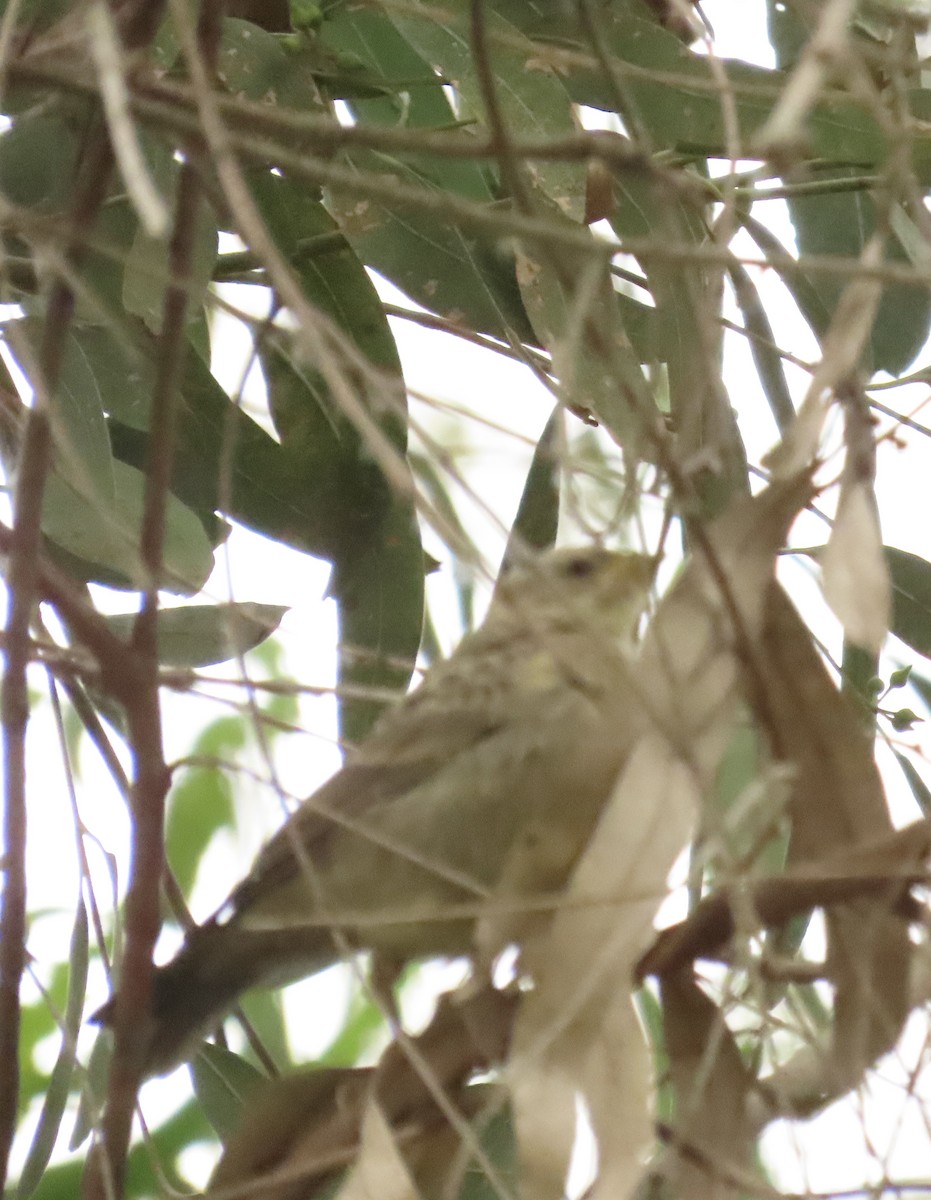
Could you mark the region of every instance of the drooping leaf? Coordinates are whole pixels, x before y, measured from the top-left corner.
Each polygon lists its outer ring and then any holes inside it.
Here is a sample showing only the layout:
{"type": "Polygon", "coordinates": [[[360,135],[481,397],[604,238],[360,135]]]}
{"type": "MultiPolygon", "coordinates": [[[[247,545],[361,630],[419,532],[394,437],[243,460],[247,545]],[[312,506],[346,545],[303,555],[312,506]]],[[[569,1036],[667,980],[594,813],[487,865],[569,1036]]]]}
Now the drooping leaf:
{"type": "MultiPolygon", "coordinates": [[[[622,324],[622,307],[616,303],[611,277],[602,262],[593,236],[591,257],[586,260],[585,255],[549,252],[528,242],[518,252],[518,277],[523,301],[539,342],[549,351],[560,386],[560,399],[565,406],[592,412],[625,450],[629,462],[649,453],[645,432],[657,409],[631,341],[622,324]]],[[[537,204],[553,222],[576,228],[541,194],[536,195],[537,204]]]]}
{"type": "Polygon", "coordinates": [[[884,548],[892,582],[893,606],[891,631],[919,653],[925,656],[931,656],[931,563],[910,552],[888,546],[884,548]]]}
{"type": "Polygon", "coordinates": [[[198,738],[191,755],[205,759],[216,758],[217,766],[191,765],[175,776],[168,806],[165,839],[166,857],[184,894],[188,896],[195,880],[202,856],[216,832],[233,824],[233,801],[230,780],[220,764],[233,759],[244,744],[245,736],[243,721],[236,718],[222,718],[210,725],[198,738]]]}
{"type": "Polygon", "coordinates": [[[560,449],[559,442],[562,426],[563,410],[557,407],[546,424],[535,449],[517,511],[510,533],[509,544],[504,557],[505,564],[521,548],[545,549],[555,544],[558,524],[560,501],[560,449]]]}
{"type": "MultiPolygon", "coordinates": [[[[272,634],[287,611],[287,607],[246,602],[210,605],[198,605],[159,610],[157,632],[159,662],[166,666],[179,667],[198,667],[227,661],[252,649],[272,634]]],[[[107,616],[106,621],[118,636],[129,639],[136,614],[107,616]]]]}
{"type": "MultiPolygon", "coordinates": [[[[746,453],[730,400],[722,383],[715,325],[709,318],[710,311],[719,307],[713,276],[699,263],[671,262],[661,257],[644,256],[643,266],[656,307],[656,321],[668,369],[670,408],[676,428],[680,453],[706,459],[707,467],[692,478],[709,517],[725,507],[732,492],[748,490],[746,453]]],[[[706,219],[701,207],[694,201],[670,192],[660,177],[616,173],[617,204],[611,216],[611,225],[622,240],[630,237],[675,245],[699,247],[707,243],[706,219]]]]}
{"type": "MultiPolygon", "coordinates": [[[[352,99],[349,105],[357,119],[368,123],[409,128],[432,128],[447,129],[458,120],[444,88],[444,78],[414,49],[384,11],[370,6],[344,4],[328,9],[320,33],[323,44],[365,65],[371,77],[383,85],[383,93],[376,97],[352,99]]],[[[465,161],[431,159],[423,154],[410,157],[411,164],[441,187],[480,203],[488,203],[494,196],[487,169],[481,164],[465,161]]],[[[463,139],[471,135],[463,129],[463,139]]]]}
{"type": "MultiPolygon", "coordinates": [[[[156,333],[161,329],[165,290],[170,280],[168,271],[169,249],[167,238],[150,236],[140,228],[136,233],[126,261],[123,291],[123,301],[127,312],[142,318],[149,329],[156,333]]],[[[199,203],[192,253],[190,275],[187,281],[189,301],[188,316],[192,320],[200,313],[202,300],[215,268],[217,257],[217,228],[215,215],[206,203],[199,203]]]]}
{"type": "MultiPolygon", "coordinates": [[[[281,252],[293,260],[304,292],[309,301],[339,324],[355,346],[372,365],[394,375],[397,383],[401,383],[401,366],[395,341],[380,298],[362,263],[340,235],[339,227],[321,203],[303,188],[284,178],[270,173],[256,173],[250,180],[254,198],[281,252]]],[[[401,446],[405,443],[405,424],[398,414],[393,418],[387,401],[382,412],[376,414],[401,446]]]]}
{"type": "MultiPolygon", "coordinates": [[[[380,463],[370,440],[375,435],[351,412],[321,366],[300,356],[298,342],[269,337],[260,352],[269,388],[269,406],[286,450],[314,491],[314,514],[331,547],[335,570],[331,590],[339,605],[340,633],[339,682],[353,688],[404,688],[410,677],[422,630],[424,563],[407,465],[403,457],[407,433],[406,400],[397,349],[382,304],[361,262],[341,237],[327,210],[289,183],[268,175],[253,180],[255,196],[282,251],[293,253],[302,242],[325,235],[327,248],[318,255],[303,255],[296,266],[304,293],[317,310],[336,323],[351,344],[381,376],[377,384],[347,356],[335,369],[357,399],[361,410],[385,439],[384,451],[392,456],[390,465],[380,463]]],[[[352,741],[362,737],[381,706],[347,694],[339,696],[342,735],[352,741]]]]}
{"type": "MultiPolygon", "coordinates": [[[[90,566],[90,578],[135,589],[145,586],[146,573],[139,558],[139,535],[142,521],[145,481],[142,472],[118,460],[113,461],[114,494],[109,502],[81,494],[53,470],[45,487],[42,527],[46,536],[69,555],[90,566]]],[[[196,514],[173,496],[168,495],[160,587],[181,594],[194,594],[202,588],[213,568],[212,547],[196,514]]]]}
{"type": "MultiPolygon", "coordinates": [[[[422,306],[454,322],[505,341],[511,338],[538,344],[523,307],[515,276],[514,259],[511,248],[456,225],[446,215],[412,213],[374,197],[360,202],[357,196],[331,188],[326,191],[326,203],[338,220],[343,233],[366,265],[379,272],[422,306]]],[[[376,152],[354,152],[348,165],[358,172],[372,172],[423,188],[441,198],[442,191],[433,180],[399,158],[376,152]]]]}
{"type": "Polygon", "coordinates": [[[73,179],[80,152],[81,134],[76,114],[66,114],[59,106],[49,110],[23,113],[0,137],[0,191],[9,202],[31,209],[48,212],[63,210],[71,196],[73,179]]]}
{"type": "Polygon", "coordinates": [[[76,1062],[76,1043],[82,1020],[87,980],[89,942],[87,913],[82,898],[78,899],[72,930],[69,957],[69,977],[67,1007],[64,1013],[64,1026],[61,1032],[61,1046],[44,1095],[41,1116],[15,1191],[17,1200],[26,1200],[35,1192],[52,1156],[68,1101],[76,1062]]]}
{"type": "MultiPolygon", "coordinates": [[[[706,57],[689,49],[681,40],[655,20],[641,0],[618,0],[600,13],[599,32],[604,45],[620,61],[624,88],[620,97],[615,83],[598,64],[563,66],[565,84],[574,101],[609,111],[628,110],[630,119],[642,123],[654,144],[687,153],[728,157],[728,132],[716,77],[706,57]]],[[[815,106],[805,125],[812,157],[844,164],[875,164],[885,156],[887,145],[877,122],[869,111],[846,98],[830,96],[815,106]]],[[[770,115],[774,104],[787,82],[786,72],[721,58],[720,67],[726,74],[732,91],[741,143],[748,146],[770,115]]],[[[571,24],[564,9],[546,11],[530,27],[541,39],[538,56],[546,62],[546,39],[586,52],[589,40],[571,24]]]]}
{"type": "Polygon", "coordinates": [[[765,397],[780,433],[785,433],[794,418],[795,411],[785,375],[783,361],[766,309],[748,272],[738,261],[734,260],[728,267],[736,301],[749,337],[748,344],[765,397]]]}
{"type": "MultiPolygon", "coordinates": [[[[326,557],[332,553],[331,534],[317,507],[318,484],[299,455],[282,446],[229,398],[194,348],[187,348],[181,382],[181,407],[171,489],[211,528],[213,512],[219,510],[245,525],[296,548],[326,557]]],[[[142,467],[147,460],[147,437],[149,402],[154,375],[155,344],[147,334],[136,328],[134,344],[129,350],[117,343],[106,330],[82,330],[81,335],[102,359],[112,358],[105,400],[114,452],[121,460],[142,467]],[[120,370],[121,363],[136,386],[119,386],[120,370]]]]}
{"type": "MultiPolygon", "coordinates": [[[[540,63],[535,44],[490,1],[483,4],[480,13],[487,56],[486,69],[492,74],[502,120],[511,136],[556,137],[573,133],[575,126],[568,92],[558,73],[540,63]]],[[[486,122],[485,86],[475,60],[476,53],[468,8],[464,5],[437,15],[432,7],[417,0],[403,11],[389,8],[389,15],[405,38],[425,59],[437,66],[446,78],[454,80],[464,116],[483,126],[486,122]]],[[[584,211],[585,169],[574,163],[531,161],[525,167],[528,177],[561,211],[580,221],[584,211]]]]}
{"type": "Polygon", "coordinates": [[[322,108],[312,71],[312,64],[298,47],[288,52],[278,37],[250,21],[229,17],[224,20],[217,68],[229,92],[248,99],[305,112],[322,108]]]}
{"type": "MultiPolygon", "coordinates": [[[[126,1194],[134,1196],[153,1195],[164,1185],[166,1172],[172,1185],[180,1187],[182,1182],[170,1166],[184,1150],[209,1136],[212,1132],[197,1102],[191,1100],[151,1132],[146,1144],[136,1143],[129,1151],[126,1180],[126,1194]]],[[[80,1194],[82,1177],[86,1165],[82,1158],[72,1158],[65,1162],[52,1165],[45,1173],[40,1184],[33,1194],[34,1200],[66,1200],[80,1194]]]]}
{"type": "MultiPolygon", "coordinates": [[[[77,491],[89,500],[108,505],[113,503],[114,483],[112,455],[105,419],[104,400],[92,361],[88,359],[80,340],[69,331],[65,338],[58,386],[50,401],[50,412],[55,450],[55,466],[58,473],[77,491]]],[[[39,355],[43,331],[42,321],[30,317],[11,325],[6,340],[14,355],[24,341],[34,357],[39,355]]]]}
{"type": "Polygon", "coordinates": [[[931,816],[931,790],[925,782],[918,770],[909,758],[895,750],[895,757],[911,790],[913,796],[922,812],[926,817],[931,816]]]}
{"type": "MultiPolygon", "coordinates": [[[[879,225],[875,200],[866,190],[856,192],[840,191],[812,196],[788,198],[788,207],[802,261],[806,255],[835,255],[857,261],[879,225]]],[[[931,319],[931,301],[922,287],[891,282],[886,285],[872,328],[868,369],[898,374],[910,363],[926,340],[931,319]]],[[[772,0],[767,0],[771,38],[780,66],[792,66],[806,35],[806,30],[793,10],[772,0]]],[[[844,287],[845,279],[820,274],[811,281],[827,309],[833,312],[844,287]]],[[[843,164],[843,136],[818,147],[822,157],[838,164],[843,164]]],[[[907,262],[908,256],[900,241],[892,237],[887,244],[887,255],[892,261],[907,262]]],[[[832,177],[842,180],[860,172],[860,167],[838,165],[831,168],[832,177]]]]}
{"type": "Polygon", "coordinates": [[[208,1120],[221,1139],[225,1139],[241,1124],[245,1107],[254,1093],[265,1081],[265,1077],[244,1059],[222,1046],[205,1042],[191,1067],[196,1095],[208,1120]]]}
{"type": "Polygon", "coordinates": [[[391,504],[381,522],[347,539],[337,560],[331,590],[339,605],[340,656],[338,670],[338,687],[347,689],[341,698],[340,725],[342,736],[351,743],[362,739],[384,707],[384,692],[405,689],[412,673],[422,629],[424,596],[424,556],[418,527],[405,507],[391,504]],[[366,688],[376,689],[373,699],[364,698],[366,688]]]}

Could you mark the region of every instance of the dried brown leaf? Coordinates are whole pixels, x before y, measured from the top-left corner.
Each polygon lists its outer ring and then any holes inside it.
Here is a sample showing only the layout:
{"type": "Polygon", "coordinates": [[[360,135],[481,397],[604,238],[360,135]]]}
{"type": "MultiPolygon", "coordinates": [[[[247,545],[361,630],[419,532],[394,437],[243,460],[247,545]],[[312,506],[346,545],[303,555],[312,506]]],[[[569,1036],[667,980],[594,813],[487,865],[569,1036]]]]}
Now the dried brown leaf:
{"type": "MultiPolygon", "coordinates": [[[[788,805],[792,828],[790,864],[814,864],[846,848],[854,848],[892,834],[892,826],[873,752],[873,742],[852,702],[836,688],[812,642],[811,635],[781,588],[773,585],[761,647],[762,691],[752,688],[757,715],[777,759],[794,767],[795,785],[788,805]]],[[[907,924],[896,912],[906,885],[892,882],[882,896],[831,907],[827,914],[830,968],[837,987],[833,1041],[822,1057],[819,1078],[807,1067],[801,1085],[789,1069],[771,1082],[778,1105],[790,1111],[810,1105],[813,1089],[834,1096],[855,1085],[878,1056],[894,1046],[908,1011],[910,947],[907,924]],[[795,1095],[798,1086],[804,1086],[805,1096],[795,1095]]]]}
{"type": "Polygon", "coordinates": [[[696,1200],[723,1200],[741,1193],[732,1181],[750,1173],[753,1169],[756,1131],[746,1117],[747,1101],[755,1082],[717,1005],[701,990],[690,970],[664,976],[661,987],[664,1034],[676,1096],[676,1118],[671,1148],[663,1160],[660,1171],[672,1182],[672,1194],[696,1200]]]}
{"type": "Polygon", "coordinates": [[[879,653],[889,630],[892,608],[892,590],[872,487],[867,481],[854,480],[842,487],[841,497],[828,545],[820,557],[824,597],[842,624],[847,640],[874,653],[879,653]]]}

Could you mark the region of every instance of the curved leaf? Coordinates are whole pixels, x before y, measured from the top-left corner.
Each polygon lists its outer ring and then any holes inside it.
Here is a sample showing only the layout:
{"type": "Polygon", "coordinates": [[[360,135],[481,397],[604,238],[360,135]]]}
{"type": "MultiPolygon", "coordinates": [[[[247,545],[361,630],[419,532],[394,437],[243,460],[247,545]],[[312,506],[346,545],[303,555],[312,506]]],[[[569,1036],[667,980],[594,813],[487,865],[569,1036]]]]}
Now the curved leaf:
{"type": "MultiPolygon", "coordinates": [[[[357,196],[330,189],[326,192],[327,205],[337,218],[343,232],[363,262],[386,277],[420,305],[451,320],[504,341],[513,339],[538,344],[525,312],[516,280],[513,253],[508,246],[472,234],[444,218],[408,212],[372,198],[360,203],[357,196]]],[[[379,173],[431,191],[442,192],[435,180],[398,158],[376,152],[356,152],[347,162],[354,170],[379,173]]]]}
{"type": "Polygon", "coordinates": [[[223,1141],[242,1123],[244,1108],[250,1097],[265,1080],[264,1076],[244,1059],[222,1046],[205,1042],[191,1067],[197,1097],[208,1120],[223,1141]]]}
{"type": "Polygon", "coordinates": [[[893,611],[891,631],[913,649],[926,657],[931,657],[931,563],[909,552],[886,546],[885,553],[893,588],[893,611]]]}
{"type": "MultiPolygon", "coordinates": [[[[114,498],[107,502],[82,495],[54,470],[48,478],[44,497],[42,527],[46,536],[70,555],[91,565],[90,578],[99,578],[103,583],[121,579],[124,585],[135,589],[145,586],[146,573],[139,558],[139,535],[142,521],[145,480],[141,471],[118,460],[113,460],[114,498]]],[[[213,568],[212,547],[196,514],[170,493],[167,504],[162,573],[158,586],[182,594],[194,594],[202,588],[213,568]]]]}
{"type": "MultiPolygon", "coordinates": [[[[159,610],[157,623],[158,659],[161,664],[174,667],[198,667],[225,662],[256,647],[276,630],[287,608],[282,606],[252,603],[228,603],[211,605],[195,605],[159,610]]],[[[129,640],[137,614],[120,614],[106,617],[106,621],[116,635],[129,640]]]]}
{"type": "Polygon", "coordinates": [[[563,415],[563,407],[557,406],[548,421],[537,444],[525,482],[515,519],[512,525],[504,562],[508,562],[513,555],[516,542],[522,548],[545,549],[555,544],[559,518],[561,462],[559,440],[563,415]]]}
{"type": "Polygon", "coordinates": [[[68,997],[60,1050],[47,1087],[36,1132],[21,1173],[15,1195],[18,1200],[25,1200],[34,1193],[51,1158],[69,1097],[76,1060],[77,1037],[82,1021],[87,980],[88,958],[88,922],[83,897],[79,897],[70,943],[68,997]]]}

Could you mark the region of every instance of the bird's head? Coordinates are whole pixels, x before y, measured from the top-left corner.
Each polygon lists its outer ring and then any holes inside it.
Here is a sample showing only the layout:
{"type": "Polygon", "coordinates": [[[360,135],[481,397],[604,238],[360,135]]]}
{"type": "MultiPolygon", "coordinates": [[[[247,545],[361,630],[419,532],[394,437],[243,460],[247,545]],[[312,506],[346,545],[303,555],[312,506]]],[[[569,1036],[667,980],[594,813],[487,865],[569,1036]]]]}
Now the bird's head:
{"type": "Polygon", "coordinates": [[[609,550],[601,547],[557,548],[525,559],[507,568],[499,580],[492,607],[514,619],[543,622],[548,625],[568,625],[593,627],[620,639],[632,639],[645,608],[657,563],[653,557],[633,552],[609,550]]]}

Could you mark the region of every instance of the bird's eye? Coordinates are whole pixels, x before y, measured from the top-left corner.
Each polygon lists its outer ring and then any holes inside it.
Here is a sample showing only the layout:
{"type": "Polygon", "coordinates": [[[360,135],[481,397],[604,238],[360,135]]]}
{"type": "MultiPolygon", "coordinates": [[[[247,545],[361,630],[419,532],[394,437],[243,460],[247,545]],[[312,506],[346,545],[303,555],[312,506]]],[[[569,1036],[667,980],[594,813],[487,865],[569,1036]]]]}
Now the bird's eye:
{"type": "Polygon", "coordinates": [[[578,556],[568,560],[566,567],[567,574],[573,578],[582,579],[592,574],[595,568],[595,562],[591,557],[578,556]]]}

